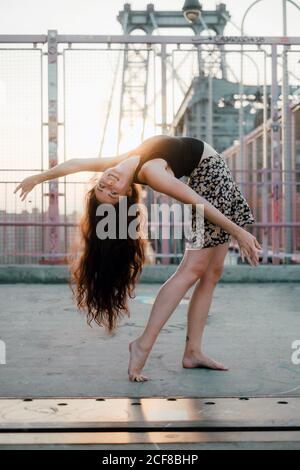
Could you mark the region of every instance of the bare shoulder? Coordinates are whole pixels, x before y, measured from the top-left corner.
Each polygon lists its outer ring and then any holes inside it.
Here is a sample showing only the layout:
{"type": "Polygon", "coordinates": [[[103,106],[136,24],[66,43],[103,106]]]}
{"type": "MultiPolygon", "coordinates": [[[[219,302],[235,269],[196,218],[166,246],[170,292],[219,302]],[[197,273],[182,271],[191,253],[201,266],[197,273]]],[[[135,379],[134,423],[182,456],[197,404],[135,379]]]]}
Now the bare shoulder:
{"type": "Polygon", "coordinates": [[[175,178],[174,173],[170,167],[165,159],[161,158],[155,158],[148,161],[143,164],[138,174],[138,178],[141,182],[145,182],[147,185],[150,180],[152,180],[159,175],[164,176],[168,175],[175,178]]]}

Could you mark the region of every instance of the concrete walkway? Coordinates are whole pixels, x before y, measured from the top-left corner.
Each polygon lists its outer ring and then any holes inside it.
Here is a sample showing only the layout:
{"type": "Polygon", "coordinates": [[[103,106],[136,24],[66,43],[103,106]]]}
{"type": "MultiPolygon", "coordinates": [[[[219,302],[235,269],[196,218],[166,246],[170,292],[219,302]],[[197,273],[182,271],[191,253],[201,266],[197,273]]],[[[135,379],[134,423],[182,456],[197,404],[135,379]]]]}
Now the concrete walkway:
{"type": "Polygon", "coordinates": [[[218,284],[216,289],[205,333],[205,352],[222,361],[231,368],[227,373],[201,369],[187,370],[182,368],[181,361],[185,343],[187,300],[182,301],[161,332],[144,369],[152,380],[144,383],[131,383],[127,379],[128,353],[128,342],[138,336],[146,323],[153,301],[160,285],[141,284],[136,287],[136,300],[131,300],[131,317],[123,319],[114,337],[109,337],[102,328],[95,326],[91,329],[86,323],[85,316],[74,307],[70,290],[67,285],[24,284],[0,286],[0,339],[6,343],[6,364],[0,364],[0,395],[9,397],[52,396],[149,397],[154,396],[225,397],[231,396],[300,395],[300,366],[292,363],[292,342],[300,339],[300,314],[299,309],[300,283],[254,284],[231,284],[218,284]]]}

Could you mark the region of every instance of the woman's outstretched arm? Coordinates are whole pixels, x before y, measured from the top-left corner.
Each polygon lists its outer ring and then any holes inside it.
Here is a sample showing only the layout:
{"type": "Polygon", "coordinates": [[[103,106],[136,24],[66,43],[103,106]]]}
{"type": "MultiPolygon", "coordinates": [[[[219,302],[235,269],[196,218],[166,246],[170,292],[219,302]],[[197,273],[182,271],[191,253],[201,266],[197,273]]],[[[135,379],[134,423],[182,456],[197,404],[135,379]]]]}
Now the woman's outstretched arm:
{"type": "Polygon", "coordinates": [[[209,202],[186,184],[170,174],[159,166],[152,165],[145,169],[143,173],[143,179],[152,189],[174,198],[183,203],[194,205],[198,204],[202,204],[204,208],[204,217],[213,223],[219,226],[234,237],[238,241],[241,251],[242,256],[245,255],[251,265],[258,265],[258,258],[257,251],[261,250],[262,248],[257,240],[254,236],[244,229],[230,220],[209,202]]]}
{"type": "Polygon", "coordinates": [[[20,188],[21,190],[20,196],[22,201],[26,198],[26,196],[37,184],[78,172],[86,171],[95,172],[102,172],[111,167],[116,165],[128,157],[128,151],[127,153],[119,155],[115,157],[95,158],[76,158],[68,160],[40,173],[28,177],[18,184],[14,191],[15,194],[20,188]]]}

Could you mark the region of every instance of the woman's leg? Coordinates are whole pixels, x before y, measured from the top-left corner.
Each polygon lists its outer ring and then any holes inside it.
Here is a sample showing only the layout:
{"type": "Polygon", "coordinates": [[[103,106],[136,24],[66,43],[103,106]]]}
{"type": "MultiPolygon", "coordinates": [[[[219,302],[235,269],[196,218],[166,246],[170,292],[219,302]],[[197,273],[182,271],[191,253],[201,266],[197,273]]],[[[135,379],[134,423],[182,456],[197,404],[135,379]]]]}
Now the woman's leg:
{"type": "Polygon", "coordinates": [[[208,266],[204,274],[196,284],[193,294],[189,303],[188,312],[188,324],[185,350],[182,362],[184,368],[205,367],[221,370],[229,370],[226,366],[204,355],[202,351],[202,339],[205,326],[215,287],[221,277],[224,267],[224,261],[229,245],[229,241],[211,248],[213,253],[208,266]]]}
{"type": "Polygon", "coordinates": [[[197,250],[186,250],[182,260],[176,271],[162,286],[159,291],[151,310],[150,316],[147,324],[141,336],[129,344],[130,358],[128,372],[130,380],[142,381],[148,378],[141,375],[141,371],[160,331],[189,288],[201,277],[202,277],[208,266],[213,253],[211,247],[197,250]]]}

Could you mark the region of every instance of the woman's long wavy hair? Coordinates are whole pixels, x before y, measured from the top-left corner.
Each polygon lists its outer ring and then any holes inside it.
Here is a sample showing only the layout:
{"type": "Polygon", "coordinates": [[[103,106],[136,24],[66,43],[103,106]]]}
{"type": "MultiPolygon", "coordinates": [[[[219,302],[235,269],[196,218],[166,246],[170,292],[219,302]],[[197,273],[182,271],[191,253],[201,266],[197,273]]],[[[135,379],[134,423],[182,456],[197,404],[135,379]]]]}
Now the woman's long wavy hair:
{"type": "MultiPolygon", "coordinates": [[[[94,186],[85,193],[85,208],[79,224],[79,236],[73,244],[71,258],[69,262],[70,278],[69,283],[78,308],[87,312],[87,322],[90,326],[92,321],[105,328],[108,333],[113,333],[118,323],[119,319],[125,315],[130,316],[128,305],[128,297],[135,298],[134,289],[140,276],[145,259],[146,241],[145,237],[141,236],[134,238],[128,236],[122,239],[118,238],[120,202],[114,205],[117,224],[116,229],[117,238],[98,238],[97,233],[97,225],[106,215],[96,215],[98,206],[102,204],[96,199],[94,186]]],[[[127,215],[127,229],[131,222],[135,223],[136,231],[142,236],[141,224],[143,213],[140,209],[141,191],[140,185],[132,183],[132,194],[126,198],[128,210],[133,204],[137,204],[138,209],[133,216],[127,215]]]]}

